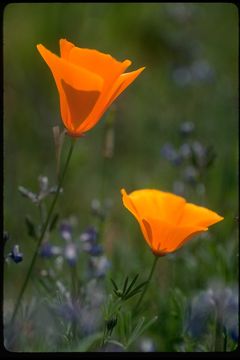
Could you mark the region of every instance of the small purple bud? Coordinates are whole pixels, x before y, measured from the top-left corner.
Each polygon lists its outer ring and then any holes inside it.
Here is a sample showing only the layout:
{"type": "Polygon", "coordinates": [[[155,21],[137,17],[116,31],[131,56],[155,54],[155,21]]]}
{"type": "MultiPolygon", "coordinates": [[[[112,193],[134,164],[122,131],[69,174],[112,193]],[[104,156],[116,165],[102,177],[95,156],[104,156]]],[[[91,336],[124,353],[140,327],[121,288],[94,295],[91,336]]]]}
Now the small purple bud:
{"type": "Polygon", "coordinates": [[[71,241],[72,239],[72,227],[70,223],[68,222],[63,222],[62,224],[61,222],[60,229],[60,233],[63,239],[67,242],[71,241]]]}
{"type": "Polygon", "coordinates": [[[80,239],[82,242],[86,242],[95,243],[97,239],[97,234],[98,236],[96,229],[93,227],[89,227],[87,230],[80,235],[80,239]]]}
{"type": "Polygon", "coordinates": [[[97,238],[98,234],[95,228],[93,227],[89,227],[85,232],[80,235],[80,239],[82,242],[82,250],[86,252],[93,256],[99,256],[101,253],[102,255],[103,250],[101,245],[97,244],[97,238]]]}
{"type": "Polygon", "coordinates": [[[184,171],[184,180],[188,183],[194,185],[197,183],[198,173],[197,169],[196,168],[192,166],[188,166],[184,171]]]}
{"type": "Polygon", "coordinates": [[[40,249],[40,256],[47,258],[49,258],[53,256],[60,255],[62,251],[60,247],[51,245],[49,242],[44,242],[46,243],[43,243],[40,249]]]}
{"type": "Polygon", "coordinates": [[[52,256],[53,255],[52,252],[52,245],[47,242],[45,243],[43,243],[40,249],[40,256],[44,257],[48,257],[47,258],[52,256]]]}
{"type": "Polygon", "coordinates": [[[66,259],[70,266],[75,266],[77,259],[77,249],[75,244],[74,243],[70,243],[68,244],[67,244],[64,251],[64,255],[66,259]]]}
{"type": "Polygon", "coordinates": [[[182,158],[181,156],[170,143],[167,143],[163,145],[161,149],[161,154],[164,158],[172,163],[172,164],[177,166],[181,164],[182,160],[182,158]]]}
{"type": "Polygon", "coordinates": [[[93,273],[93,276],[98,277],[104,277],[107,271],[110,267],[111,266],[110,263],[106,257],[107,256],[101,256],[97,257],[92,257],[90,260],[90,266],[93,273]]]}
{"type": "Polygon", "coordinates": [[[103,249],[101,245],[97,244],[93,245],[90,245],[89,249],[84,251],[88,252],[91,256],[98,256],[102,254],[103,253],[103,249]]]}
{"type": "Polygon", "coordinates": [[[48,177],[40,175],[38,178],[40,190],[40,192],[46,193],[48,190],[48,177]]]}
{"type": "Polygon", "coordinates": [[[189,121],[185,121],[187,122],[183,122],[180,126],[180,134],[184,136],[188,136],[189,135],[194,131],[194,127],[195,127],[194,123],[193,123],[189,121]]]}
{"type": "Polygon", "coordinates": [[[102,206],[101,205],[100,201],[97,199],[93,199],[91,203],[91,208],[92,214],[96,216],[102,220],[104,220],[106,215],[104,210],[102,206]]]}
{"type": "Polygon", "coordinates": [[[19,245],[14,245],[12,250],[9,255],[10,258],[16,263],[18,263],[22,261],[23,259],[23,255],[19,250],[19,245]]]}

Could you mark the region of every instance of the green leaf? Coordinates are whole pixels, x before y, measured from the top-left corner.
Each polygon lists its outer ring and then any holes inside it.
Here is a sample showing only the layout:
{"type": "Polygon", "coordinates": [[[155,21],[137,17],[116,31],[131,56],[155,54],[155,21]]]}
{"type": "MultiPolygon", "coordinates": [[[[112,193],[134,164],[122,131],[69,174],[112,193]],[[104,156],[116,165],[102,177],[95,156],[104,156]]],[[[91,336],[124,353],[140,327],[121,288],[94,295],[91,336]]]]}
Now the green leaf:
{"type": "Polygon", "coordinates": [[[124,348],[122,349],[126,350],[125,346],[123,346],[125,345],[120,342],[116,340],[110,340],[107,342],[118,346],[124,348]]]}
{"type": "Polygon", "coordinates": [[[128,276],[127,276],[125,281],[124,284],[122,292],[124,294],[127,287],[128,281],[128,276]]]}
{"type": "Polygon", "coordinates": [[[156,315],[155,317],[150,320],[143,326],[143,325],[145,321],[145,317],[140,318],[136,326],[133,331],[132,335],[130,337],[126,347],[129,347],[133,342],[137,340],[137,338],[141,336],[141,334],[149,328],[158,318],[156,315]]]}
{"type": "Polygon", "coordinates": [[[38,200],[37,194],[36,194],[32,192],[26,188],[22,187],[24,186],[20,186],[19,185],[18,190],[21,194],[23,196],[29,199],[34,203],[36,203],[38,200]]]}
{"type": "Polygon", "coordinates": [[[139,290],[131,292],[128,296],[124,297],[124,299],[125,301],[133,297],[141,292],[141,290],[139,290]]]}
{"type": "Polygon", "coordinates": [[[91,346],[92,348],[94,344],[95,343],[101,340],[103,336],[103,332],[98,332],[98,333],[91,335],[85,338],[79,343],[77,347],[72,350],[72,351],[77,352],[85,352],[89,350],[90,350],[91,346]]]}
{"type": "Polygon", "coordinates": [[[148,282],[149,281],[146,281],[140,284],[135,288],[125,297],[124,298],[125,300],[130,298],[131,297],[135,295],[139,292],[140,292],[142,287],[146,285],[148,282]]]}
{"type": "Polygon", "coordinates": [[[111,278],[110,281],[112,282],[113,286],[116,291],[118,290],[118,288],[114,280],[111,278]]]}
{"type": "Polygon", "coordinates": [[[125,293],[126,296],[130,291],[135,283],[139,275],[140,274],[137,274],[132,281],[125,293]]]}
{"type": "Polygon", "coordinates": [[[148,329],[146,328],[149,328],[158,318],[158,316],[155,316],[145,324],[142,328],[141,333],[142,333],[148,329]]]}
{"type": "Polygon", "coordinates": [[[121,310],[121,312],[119,312],[118,317],[118,327],[117,329],[118,333],[118,337],[120,337],[120,339],[124,342],[125,342],[127,338],[125,328],[125,323],[124,314],[121,310]]]}
{"type": "Polygon", "coordinates": [[[132,343],[138,338],[141,328],[142,327],[145,320],[145,317],[143,317],[139,319],[136,326],[135,327],[127,343],[127,347],[129,347],[131,343],[132,343]]]}

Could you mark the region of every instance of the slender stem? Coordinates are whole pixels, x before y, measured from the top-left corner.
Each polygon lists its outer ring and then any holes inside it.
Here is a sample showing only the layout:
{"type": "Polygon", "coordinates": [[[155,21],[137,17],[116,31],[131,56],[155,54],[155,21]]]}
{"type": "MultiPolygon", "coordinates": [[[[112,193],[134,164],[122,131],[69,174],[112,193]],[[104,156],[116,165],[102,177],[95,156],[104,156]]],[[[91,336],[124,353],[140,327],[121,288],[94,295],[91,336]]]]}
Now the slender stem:
{"type": "Polygon", "coordinates": [[[42,229],[42,230],[41,234],[37,243],[36,249],[33,256],[31,263],[24,282],[16,302],[15,308],[12,315],[11,322],[13,322],[15,318],[21,302],[23,296],[27,286],[34,266],[37,258],[39,249],[48,227],[54,208],[59,195],[60,191],[69,163],[72,153],[75,142],[75,140],[73,137],[70,147],[66,162],[62,172],[62,174],[59,180],[58,186],[47,216],[46,221],[42,229]]]}
{"type": "Polygon", "coordinates": [[[152,277],[155,269],[156,267],[157,262],[159,258],[158,256],[154,256],[154,259],[151,270],[148,277],[147,282],[144,289],[141,293],[141,295],[138,301],[136,306],[135,311],[137,314],[137,311],[139,308],[142,302],[144,297],[147,290],[152,277]]]}
{"type": "Polygon", "coordinates": [[[217,352],[223,351],[223,346],[222,342],[223,338],[222,334],[223,332],[223,327],[221,323],[219,322],[221,321],[216,320],[215,337],[215,344],[214,351],[217,352]]]}
{"type": "Polygon", "coordinates": [[[43,222],[43,214],[42,203],[40,202],[38,206],[40,219],[40,226],[42,226],[43,222]]]}
{"type": "MultiPolygon", "coordinates": [[[[72,284],[71,299],[73,308],[75,309],[76,303],[77,295],[77,288],[76,267],[74,266],[72,266],[70,270],[71,270],[71,280],[72,284]]],[[[76,338],[77,324],[75,316],[74,316],[72,320],[72,336],[74,342],[76,338]]],[[[75,315],[76,309],[74,312],[75,315]]]]}
{"type": "Polygon", "coordinates": [[[70,270],[71,270],[71,274],[72,290],[71,296],[72,298],[72,302],[74,302],[77,296],[77,287],[76,270],[75,266],[72,266],[70,270]]]}
{"type": "Polygon", "coordinates": [[[227,352],[227,331],[225,327],[224,328],[223,332],[224,330],[224,335],[223,350],[225,352],[227,352]]]}

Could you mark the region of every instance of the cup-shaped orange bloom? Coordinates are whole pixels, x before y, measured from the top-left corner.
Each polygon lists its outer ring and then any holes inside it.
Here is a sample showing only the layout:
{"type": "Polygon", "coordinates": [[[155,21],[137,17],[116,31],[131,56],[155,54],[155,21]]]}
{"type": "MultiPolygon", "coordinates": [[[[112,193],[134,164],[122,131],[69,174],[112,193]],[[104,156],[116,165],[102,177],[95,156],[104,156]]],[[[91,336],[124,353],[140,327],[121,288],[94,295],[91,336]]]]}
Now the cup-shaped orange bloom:
{"type": "Polygon", "coordinates": [[[148,189],[136,190],[129,194],[123,189],[121,191],[124,206],[133,214],[138,221],[145,239],[155,255],[162,256],[172,252],[179,248],[193,236],[203,231],[207,231],[209,226],[224,219],[216,213],[206,208],[189,203],[182,197],[170,193],[152,189],[148,189]]]}
{"type": "Polygon", "coordinates": [[[131,60],[126,60],[122,62],[116,60],[111,55],[102,53],[96,50],[84,48],[79,48],[65,39],[60,39],[60,57],[48,50],[41,44],[37,45],[38,50],[49,67],[54,77],[59,94],[60,100],[61,117],[66,128],[69,134],[73,136],[80,136],[96,125],[106,110],[112,103],[136,78],[144,69],[144,67],[132,72],[124,73],[125,69],[131,65],[131,60]]]}

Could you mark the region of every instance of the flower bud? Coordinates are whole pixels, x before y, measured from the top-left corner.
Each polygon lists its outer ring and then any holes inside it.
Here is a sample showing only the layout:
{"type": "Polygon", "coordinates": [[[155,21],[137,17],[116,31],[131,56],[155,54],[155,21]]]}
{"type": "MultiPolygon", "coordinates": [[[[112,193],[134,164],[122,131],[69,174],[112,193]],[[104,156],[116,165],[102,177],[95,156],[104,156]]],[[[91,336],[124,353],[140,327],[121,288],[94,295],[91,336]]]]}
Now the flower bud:
{"type": "Polygon", "coordinates": [[[16,263],[18,263],[22,261],[23,259],[23,253],[21,253],[19,249],[19,245],[14,245],[12,250],[9,255],[10,258],[16,263]]]}

